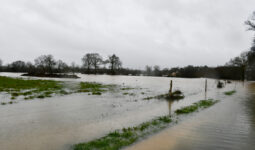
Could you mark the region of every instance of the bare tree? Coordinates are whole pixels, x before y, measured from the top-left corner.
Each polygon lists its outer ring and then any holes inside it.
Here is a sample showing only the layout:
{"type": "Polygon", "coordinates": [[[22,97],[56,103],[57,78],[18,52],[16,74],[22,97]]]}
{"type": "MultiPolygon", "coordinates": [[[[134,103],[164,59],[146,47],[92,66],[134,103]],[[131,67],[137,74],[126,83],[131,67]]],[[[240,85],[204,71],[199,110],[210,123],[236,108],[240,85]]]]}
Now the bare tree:
{"type": "Polygon", "coordinates": [[[116,73],[116,70],[121,68],[122,64],[122,63],[119,58],[119,57],[114,54],[110,56],[108,56],[108,60],[110,64],[111,73],[114,74],[116,73]]]}
{"type": "Polygon", "coordinates": [[[53,72],[54,66],[56,65],[56,61],[55,61],[53,56],[51,55],[42,55],[35,59],[35,64],[37,68],[41,69],[41,73],[47,73],[52,74],[53,72]]]}
{"type": "Polygon", "coordinates": [[[245,24],[248,25],[248,30],[250,30],[255,31],[255,10],[253,13],[247,21],[245,21],[245,24]]]}
{"type": "Polygon", "coordinates": [[[74,75],[76,70],[76,66],[75,62],[72,62],[70,67],[71,71],[73,74],[74,75]]]}
{"type": "Polygon", "coordinates": [[[0,60],[0,72],[2,69],[2,65],[3,63],[1,59],[0,60]]]}
{"type": "Polygon", "coordinates": [[[145,69],[146,73],[146,75],[150,75],[148,76],[152,75],[152,67],[147,65],[146,65],[145,69]]]}
{"type": "Polygon", "coordinates": [[[86,68],[88,74],[89,73],[92,71],[90,71],[92,67],[93,63],[92,59],[92,55],[90,53],[86,53],[88,54],[84,55],[82,59],[83,67],[86,68]]]}
{"type": "Polygon", "coordinates": [[[159,66],[157,64],[156,66],[155,64],[154,69],[153,71],[155,76],[161,76],[161,71],[159,66]]]}
{"type": "Polygon", "coordinates": [[[94,72],[97,73],[97,70],[100,64],[102,64],[102,60],[103,61],[101,56],[97,53],[91,53],[90,56],[91,54],[91,58],[92,64],[94,68],[94,72]]]}
{"type": "Polygon", "coordinates": [[[17,72],[24,72],[26,68],[25,62],[20,60],[16,61],[11,63],[11,67],[12,71],[17,72]]]}
{"type": "Polygon", "coordinates": [[[240,55],[240,56],[234,58],[229,61],[226,65],[231,66],[236,66],[241,68],[242,72],[242,80],[246,79],[245,78],[245,75],[246,69],[248,65],[248,56],[249,52],[245,51],[246,52],[242,52],[240,55]]]}
{"type": "Polygon", "coordinates": [[[27,62],[26,64],[27,72],[30,73],[35,73],[36,72],[36,68],[35,67],[31,62],[27,62]]]}
{"type": "Polygon", "coordinates": [[[63,73],[68,71],[68,65],[64,62],[61,60],[59,60],[56,62],[57,70],[59,73],[63,73]]]}

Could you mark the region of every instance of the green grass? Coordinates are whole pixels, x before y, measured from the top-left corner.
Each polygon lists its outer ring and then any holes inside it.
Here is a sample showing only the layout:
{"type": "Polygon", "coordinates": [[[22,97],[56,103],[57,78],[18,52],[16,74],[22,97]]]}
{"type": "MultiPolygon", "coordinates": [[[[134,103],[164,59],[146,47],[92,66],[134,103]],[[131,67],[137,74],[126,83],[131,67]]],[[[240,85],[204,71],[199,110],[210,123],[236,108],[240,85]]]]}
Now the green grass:
{"type": "Polygon", "coordinates": [[[15,99],[20,96],[23,96],[26,100],[35,98],[35,97],[39,98],[43,98],[47,96],[47,97],[51,96],[51,94],[55,93],[59,93],[59,92],[63,87],[62,82],[50,80],[27,80],[19,78],[12,78],[8,77],[0,76],[0,92],[4,92],[7,93],[11,95],[11,99],[15,99]],[[41,94],[45,91],[46,95],[41,94]]]}
{"type": "Polygon", "coordinates": [[[1,102],[1,105],[6,105],[6,103],[5,102],[1,102]]]}
{"type": "MultiPolygon", "coordinates": [[[[117,130],[106,135],[106,136],[87,142],[74,145],[73,148],[75,150],[118,150],[124,147],[132,144],[141,139],[145,136],[159,131],[164,128],[168,127],[169,125],[172,121],[171,117],[167,116],[162,116],[164,117],[158,117],[150,121],[146,122],[134,127],[124,128],[121,130],[117,130]]],[[[211,99],[207,100],[202,100],[196,103],[194,103],[190,106],[184,107],[175,111],[176,114],[186,114],[191,113],[199,109],[200,108],[207,108],[218,102],[218,100],[214,100],[211,99]]],[[[178,123],[178,120],[176,120],[175,123],[178,123]]]]}
{"type": "Polygon", "coordinates": [[[146,135],[159,130],[163,128],[167,127],[172,120],[169,116],[165,116],[163,117],[159,117],[150,121],[142,123],[142,124],[135,127],[130,128],[124,128],[121,130],[117,130],[108,134],[105,136],[86,143],[82,143],[74,145],[73,149],[76,150],[118,150],[122,148],[131,144],[132,144],[146,135]]]}
{"type": "Polygon", "coordinates": [[[77,92],[83,92],[87,93],[88,92],[92,94],[93,95],[100,95],[104,92],[112,90],[117,86],[115,85],[105,85],[100,83],[92,82],[80,82],[80,86],[77,92]]]}
{"type": "Polygon", "coordinates": [[[64,87],[64,82],[51,80],[30,80],[18,78],[15,78],[0,76],[0,92],[6,93],[10,95],[12,100],[16,99],[17,97],[21,97],[25,100],[30,100],[35,98],[42,99],[49,97],[51,97],[54,95],[66,95],[74,93],[89,92],[89,95],[101,95],[103,91],[104,92],[112,90],[117,86],[113,85],[104,85],[99,83],[91,82],[81,82],[79,83],[79,87],[74,89],[68,87],[64,87]]]}
{"type": "Polygon", "coordinates": [[[213,105],[219,101],[217,100],[207,99],[209,100],[200,100],[199,102],[195,103],[192,104],[192,105],[184,107],[181,108],[176,110],[175,113],[178,115],[182,114],[186,114],[191,113],[196,111],[200,108],[207,108],[213,105]]]}
{"type": "Polygon", "coordinates": [[[230,91],[224,92],[224,94],[229,96],[234,94],[235,93],[237,92],[234,90],[230,91]]]}

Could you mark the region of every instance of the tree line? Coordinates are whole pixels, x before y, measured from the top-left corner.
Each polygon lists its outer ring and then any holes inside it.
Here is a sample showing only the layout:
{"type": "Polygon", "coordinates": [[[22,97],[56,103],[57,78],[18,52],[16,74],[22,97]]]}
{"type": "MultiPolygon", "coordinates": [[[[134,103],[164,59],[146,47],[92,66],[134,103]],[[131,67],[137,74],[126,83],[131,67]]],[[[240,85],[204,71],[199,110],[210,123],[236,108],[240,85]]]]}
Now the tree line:
{"type": "Polygon", "coordinates": [[[61,60],[55,60],[54,56],[50,54],[48,55],[42,55],[34,59],[34,63],[21,61],[22,60],[15,61],[11,63],[4,66],[1,59],[0,60],[0,71],[11,72],[26,72],[30,74],[36,74],[34,75],[45,74],[64,73],[68,73],[72,72],[73,73],[77,72],[91,74],[100,74],[104,73],[111,74],[118,74],[121,69],[122,63],[119,57],[114,54],[107,57],[109,58],[105,60],[101,59],[103,58],[97,53],[88,53],[83,56],[81,60],[82,64],[82,66],[78,66],[73,62],[69,65],[63,61],[61,60]]]}
{"type": "MultiPolygon", "coordinates": [[[[246,79],[249,80],[255,80],[255,38],[254,38],[251,46],[248,51],[243,52],[238,56],[232,59],[224,65],[216,67],[200,66],[194,66],[190,65],[183,67],[165,68],[161,69],[158,65],[152,66],[146,66],[144,70],[132,69],[126,68],[122,68],[122,62],[118,56],[114,54],[109,56],[104,60],[100,54],[96,53],[88,53],[84,55],[81,59],[82,65],[80,66],[76,65],[74,62],[69,65],[61,60],[55,60],[52,55],[42,55],[38,57],[34,60],[34,63],[18,60],[4,66],[0,58],[0,71],[11,72],[27,72],[31,74],[45,74],[78,72],[81,73],[92,74],[131,75],[159,76],[177,77],[194,78],[202,77],[213,78],[227,79],[242,80],[246,79]]],[[[253,14],[245,23],[248,27],[248,30],[255,31],[255,11],[253,14]]]]}

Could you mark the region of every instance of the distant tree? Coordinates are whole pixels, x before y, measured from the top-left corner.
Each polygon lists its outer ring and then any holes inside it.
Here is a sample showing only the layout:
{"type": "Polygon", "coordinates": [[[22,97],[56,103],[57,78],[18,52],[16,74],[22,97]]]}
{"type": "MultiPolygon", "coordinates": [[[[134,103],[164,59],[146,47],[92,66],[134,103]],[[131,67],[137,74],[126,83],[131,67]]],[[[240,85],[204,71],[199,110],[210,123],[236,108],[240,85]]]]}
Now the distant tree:
{"type": "MultiPolygon", "coordinates": [[[[248,53],[248,61],[249,65],[254,65],[255,63],[255,37],[254,37],[251,49],[248,53]]],[[[251,15],[247,21],[245,21],[245,24],[248,26],[248,30],[255,31],[255,10],[252,15],[251,15]]]]}
{"type": "Polygon", "coordinates": [[[19,61],[12,62],[10,66],[12,71],[17,72],[25,72],[26,68],[25,62],[23,61],[17,60],[19,61]]]}
{"type": "Polygon", "coordinates": [[[106,65],[109,64],[109,60],[107,59],[108,60],[103,60],[102,63],[104,66],[105,69],[106,67],[106,65]]]}
{"type": "Polygon", "coordinates": [[[243,52],[239,55],[241,56],[235,57],[235,58],[230,60],[226,65],[229,66],[235,66],[240,67],[242,71],[242,75],[240,76],[242,76],[242,80],[246,79],[245,78],[245,75],[246,69],[248,65],[248,53],[250,52],[245,52],[247,51],[243,52]]]}
{"type": "Polygon", "coordinates": [[[120,69],[122,65],[122,62],[121,62],[119,57],[114,54],[110,56],[108,56],[108,60],[110,64],[111,75],[112,74],[116,74],[116,70],[120,69]]]}
{"type": "Polygon", "coordinates": [[[255,31],[255,10],[253,13],[249,18],[249,19],[245,21],[245,24],[248,25],[248,30],[250,30],[255,31]]]}
{"type": "Polygon", "coordinates": [[[84,55],[82,59],[83,67],[86,68],[87,73],[91,73],[91,69],[93,64],[92,57],[91,53],[86,53],[88,54],[84,55]]]}
{"type": "Polygon", "coordinates": [[[94,68],[94,73],[97,73],[97,69],[98,69],[100,64],[102,64],[102,60],[103,61],[101,56],[97,53],[93,53],[89,54],[91,55],[91,61],[94,68]]]}
{"type": "Polygon", "coordinates": [[[75,62],[72,62],[70,67],[71,71],[73,74],[74,75],[76,70],[76,66],[75,62]]]}
{"type": "Polygon", "coordinates": [[[36,72],[36,68],[35,67],[31,62],[27,62],[26,64],[27,72],[30,73],[35,73],[36,72]]]}
{"type": "Polygon", "coordinates": [[[35,62],[35,66],[42,71],[40,72],[43,73],[47,73],[52,74],[53,72],[53,70],[56,64],[56,61],[55,61],[53,56],[51,55],[43,55],[41,56],[40,56],[34,60],[35,62]]]}
{"type": "Polygon", "coordinates": [[[146,75],[151,76],[152,74],[152,67],[147,65],[146,64],[145,71],[146,75]]]}
{"type": "Polygon", "coordinates": [[[57,70],[59,73],[63,73],[68,71],[68,65],[64,62],[61,60],[59,60],[56,62],[57,70]]]}
{"type": "Polygon", "coordinates": [[[154,69],[153,71],[155,76],[161,76],[162,75],[161,72],[160,68],[157,64],[156,66],[155,64],[154,69]]]}
{"type": "Polygon", "coordinates": [[[0,71],[2,71],[2,60],[0,58],[0,71]]]}

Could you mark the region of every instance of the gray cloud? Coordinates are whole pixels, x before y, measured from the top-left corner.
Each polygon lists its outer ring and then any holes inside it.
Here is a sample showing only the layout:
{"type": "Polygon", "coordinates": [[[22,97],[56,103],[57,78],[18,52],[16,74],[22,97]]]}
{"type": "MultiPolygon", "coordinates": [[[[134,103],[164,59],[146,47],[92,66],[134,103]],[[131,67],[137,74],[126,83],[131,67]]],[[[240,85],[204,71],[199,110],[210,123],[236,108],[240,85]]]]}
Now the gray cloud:
{"type": "Polygon", "coordinates": [[[1,54],[0,58],[6,63],[19,59],[33,61],[34,58],[42,54],[52,54],[58,59],[62,59],[68,62],[74,61],[80,65],[80,59],[86,52],[97,52],[101,54],[105,57],[110,54],[115,53],[121,58],[125,67],[139,68],[142,69],[146,64],[151,65],[159,65],[163,67],[183,66],[188,64],[195,65],[205,65],[214,66],[223,64],[231,58],[250,47],[251,40],[253,33],[245,31],[245,27],[243,23],[254,10],[255,0],[223,0],[170,0],[83,0],[1,0],[0,5],[0,50],[1,54]]]}

